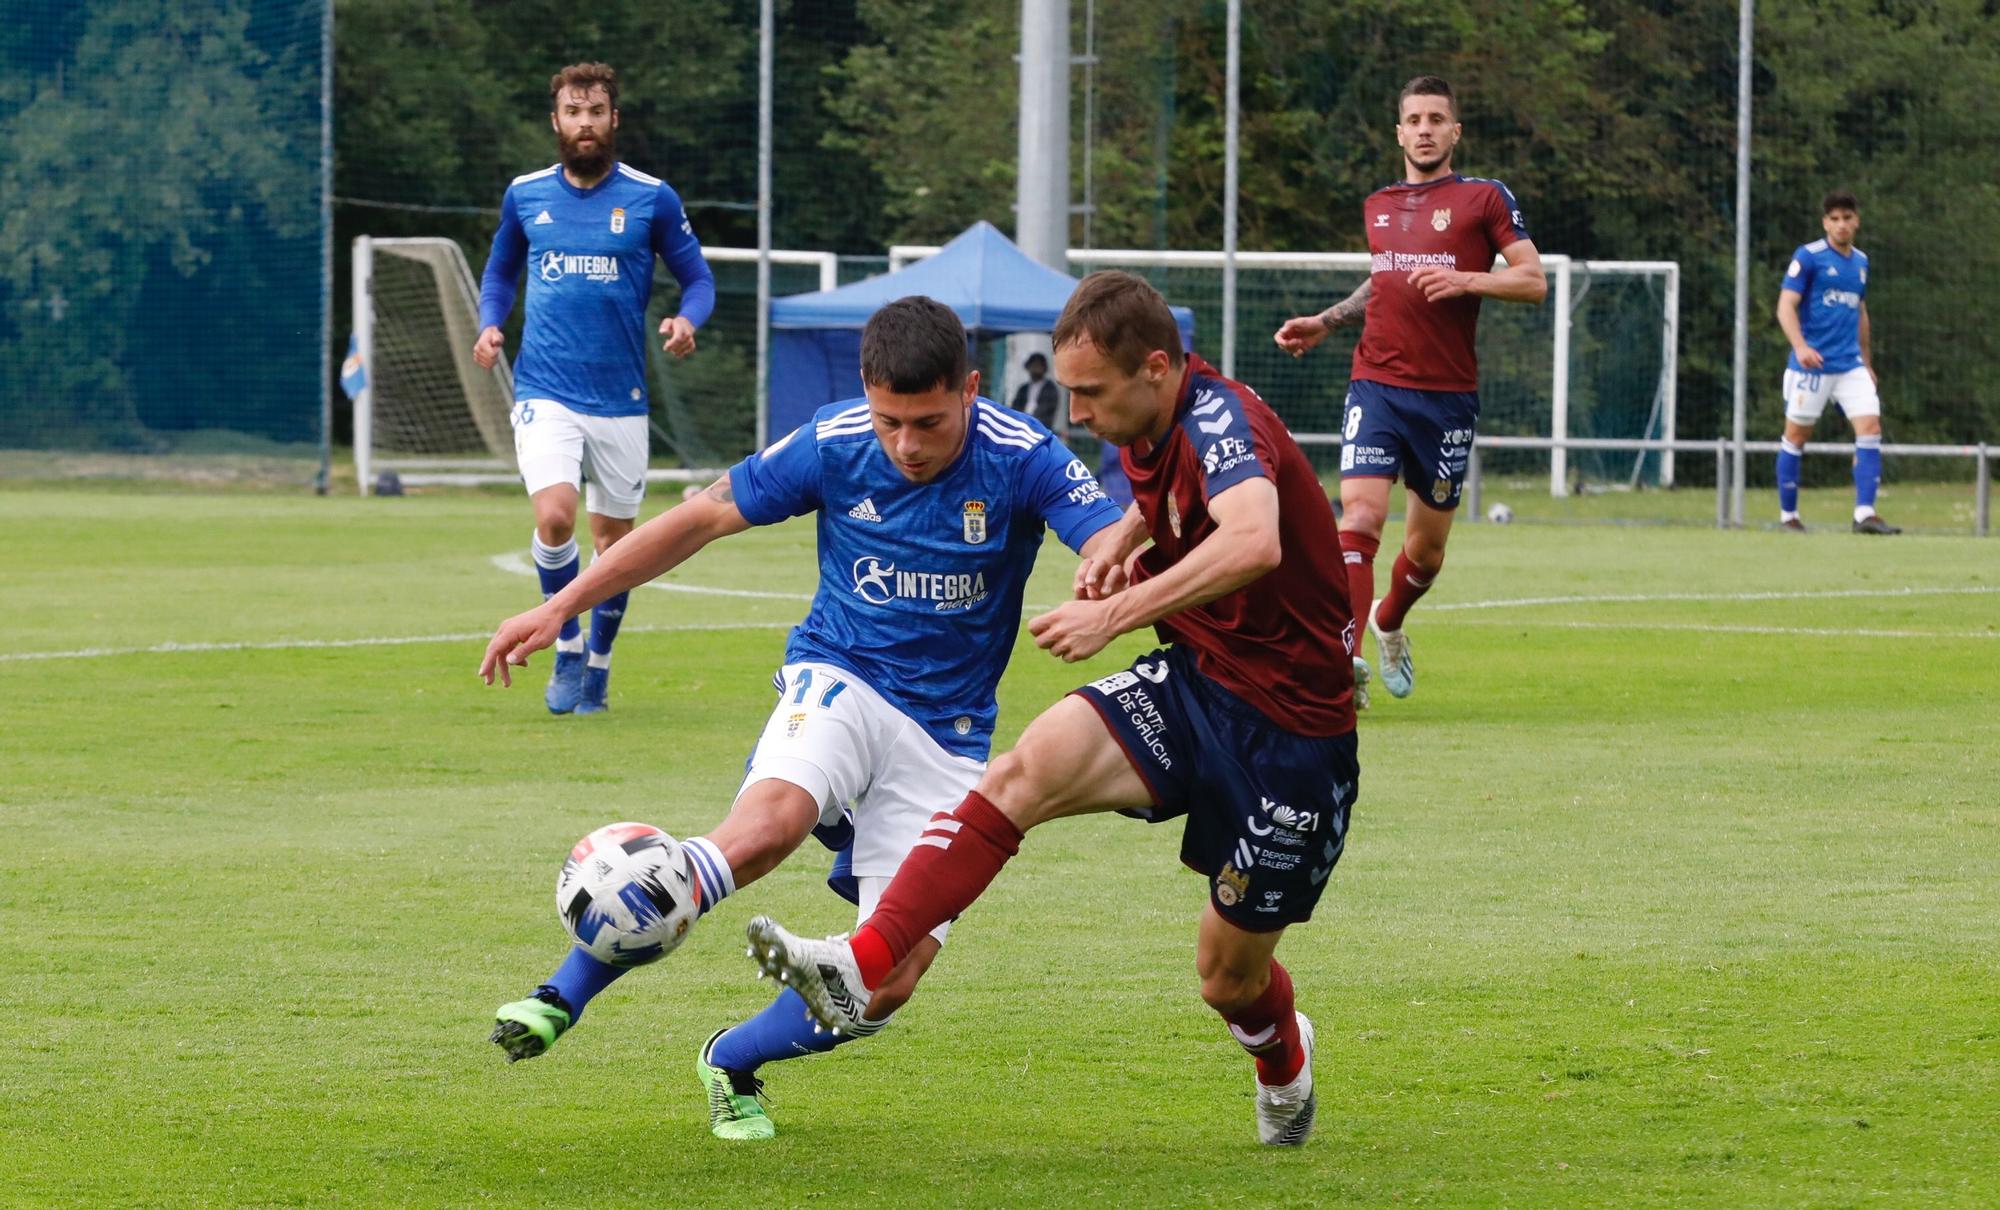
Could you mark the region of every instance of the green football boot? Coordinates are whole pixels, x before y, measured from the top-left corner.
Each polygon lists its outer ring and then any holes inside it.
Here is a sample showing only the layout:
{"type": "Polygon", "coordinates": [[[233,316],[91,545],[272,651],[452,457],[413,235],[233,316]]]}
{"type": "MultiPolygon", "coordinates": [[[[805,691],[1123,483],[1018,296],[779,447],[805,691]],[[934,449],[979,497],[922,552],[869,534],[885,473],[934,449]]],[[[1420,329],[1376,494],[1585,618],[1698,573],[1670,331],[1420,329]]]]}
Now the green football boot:
{"type": "Polygon", "coordinates": [[[569,1013],[556,1004],[540,998],[533,997],[501,1006],[495,1013],[497,1023],[488,1040],[503,1047],[508,1063],[541,1055],[569,1028],[572,1019],[569,1013]]]}
{"type": "Polygon", "coordinates": [[[711,1036],[698,1052],[695,1073],[706,1089],[712,1133],[719,1138],[734,1140],[768,1139],[775,1135],[775,1125],[759,1102],[763,1082],[747,1072],[733,1072],[712,1066],[708,1060],[713,1045],[727,1030],[726,1026],[711,1036]]]}

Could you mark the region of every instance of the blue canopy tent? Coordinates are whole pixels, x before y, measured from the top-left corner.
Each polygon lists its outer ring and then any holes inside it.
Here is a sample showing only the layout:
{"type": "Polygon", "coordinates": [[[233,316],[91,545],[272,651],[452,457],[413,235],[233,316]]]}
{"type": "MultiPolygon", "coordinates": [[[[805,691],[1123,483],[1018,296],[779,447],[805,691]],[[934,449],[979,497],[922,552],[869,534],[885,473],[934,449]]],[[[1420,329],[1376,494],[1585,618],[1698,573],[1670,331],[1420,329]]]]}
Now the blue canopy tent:
{"type": "MultiPolygon", "coordinates": [[[[978,222],[932,256],[896,272],[831,290],[776,299],[772,304],[768,433],[774,438],[795,429],[826,403],[861,396],[859,353],[861,331],[870,316],[884,304],[909,295],[927,295],[954,309],[973,338],[1050,330],[1079,280],[1034,261],[990,223],[978,222]]],[[[1173,308],[1185,347],[1192,347],[1193,315],[1187,308],[1173,308]]]]}

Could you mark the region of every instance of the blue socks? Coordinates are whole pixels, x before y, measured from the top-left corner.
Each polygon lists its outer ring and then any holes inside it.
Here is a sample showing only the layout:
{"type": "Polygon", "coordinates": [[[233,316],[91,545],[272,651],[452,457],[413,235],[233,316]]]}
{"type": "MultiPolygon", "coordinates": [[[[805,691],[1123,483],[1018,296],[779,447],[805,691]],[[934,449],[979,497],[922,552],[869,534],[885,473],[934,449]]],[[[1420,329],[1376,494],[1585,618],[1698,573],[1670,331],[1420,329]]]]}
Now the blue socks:
{"type": "Polygon", "coordinates": [[[728,1030],[714,1043],[708,1059],[712,1066],[732,1071],[753,1072],[764,1063],[828,1051],[854,1039],[855,1035],[817,1031],[805,1003],[795,990],[787,988],[769,1005],[753,1018],[728,1030]]]}
{"type": "MultiPolygon", "coordinates": [[[[1776,461],[1776,470],[1781,513],[1785,519],[1797,515],[1799,486],[1802,463],[1802,447],[1782,438],[1776,461]]],[[[1859,471],[1857,466],[1856,476],[1859,483],[1859,471]]]]}
{"type": "Polygon", "coordinates": [[[699,908],[700,915],[705,915],[736,890],[732,871],[717,846],[703,836],[681,842],[683,851],[687,856],[689,869],[700,897],[699,908]]]}
{"type": "MultiPolygon", "coordinates": [[[[579,575],[580,563],[577,545],[573,537],[559,548],[544,545],[537,532],[532,536],[531,546],[544,599],[548,599],[569,585],[579,575]]],[[[574,644],[581,632],[580,625],[574,617],[565,621],[558,635],[558,644],[574,644]]]]}
{"type": "Polygon", "coordinates": [[[1880,433],[1855,437],[1856,449],[1853,464],[1853,480],[1855,488],[1856,519],[1860,519],[1873,514],[1881,473],[1881,438],[1880,433]]]}
{"type": "Polygon", "coordinates": [[[626,610],[629,592],[622,592],[605,600],[593,608],[588,642],[589,666],[596,668],[609,667],[611,650],[626,610]]]}
{"type": "Polygon", "coordinates": [[[588,1002],[632,968],[613,967],[597,960],[581,947],[573,947],[561,965],[546,983],[537,988],[537,995],[544,991],[553,991],[571,1016],[571,1025],[575,1026],[588,1002]]]}

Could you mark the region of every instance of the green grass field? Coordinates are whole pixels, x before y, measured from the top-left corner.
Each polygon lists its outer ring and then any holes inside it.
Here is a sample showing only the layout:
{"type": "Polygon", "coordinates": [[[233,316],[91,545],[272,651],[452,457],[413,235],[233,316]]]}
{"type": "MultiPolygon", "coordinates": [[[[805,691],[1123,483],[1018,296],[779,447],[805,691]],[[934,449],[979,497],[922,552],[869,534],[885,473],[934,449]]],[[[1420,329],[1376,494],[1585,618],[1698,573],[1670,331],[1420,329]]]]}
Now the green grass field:
{"type": "MultiPolygon", "coordinates": [[[[765,1003],[739,939],[752,911],[834,932],[852,923],[816,849],[721,907],[676,955],[619,983],[547,1057],[510,1067],[485,1040],[492,1008],[537,983],[564,951],[551,888],[567,845],[595,825],[627,817],[698,835],[723,811],[770,701],[769,674],[813,580],[809,526],[734,538],[669,578],[678,586],[766,593],[636,592],[605,717],[555,720],[539,704],[541,673],[504,693],[472,675],[485,632],[536,595],[524,567],[529,512],[516,496],[471,493],[391,500],[0,486],[11,547],[0,583],[0,1040],[0,1203],[41,1205],[1439,1205],[1992,1206],[2000,1191],[2000,541],[1565,525],[1465,526],[1438,587],[1410,624],[1422,675],[1417,695],[1363,717],[1363,782],[1348,850],[1318,915],[1280,950],[1319,1029],[1320,1130],[1305,1150],[1277,1154],[1254,1143],[1249,1064],[1195,992],[1192,937],[1205,886],[1178,866],[1173,831],[1101,817],[1040,830],[954,935],[923,993],[882,1038],[767,1070],[780,1138],[749,1147],[712,1140],[691,1065],[700,1040],[765,1003]]],[[[1001,692],[1004,736],[1078,680],[1121,666],[1144,641],[1136,636],[1079,669],[1022,648],[1001,692]]],[[[1052,547],[1029,600],[1056,601],[1071,561],[1052,547]]]]}

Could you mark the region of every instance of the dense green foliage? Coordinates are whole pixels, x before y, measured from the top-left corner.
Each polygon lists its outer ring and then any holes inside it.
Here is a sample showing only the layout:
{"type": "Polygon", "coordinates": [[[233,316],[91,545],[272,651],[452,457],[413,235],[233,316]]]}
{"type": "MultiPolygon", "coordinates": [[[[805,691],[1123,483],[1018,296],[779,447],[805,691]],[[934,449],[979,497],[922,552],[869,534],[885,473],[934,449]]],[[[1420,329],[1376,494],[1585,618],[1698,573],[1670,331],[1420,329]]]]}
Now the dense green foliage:
{"type": "MultiPolygon", "coordinates": [[[[0,33],[0,444],[145,444],[163,431],[207,424],[291,439],[310,434],[318,276],[318,0],[26,0],[0,33]]],[[[1466,0],[1249,0],[1244,7],[1242,247],[1301,250],[1359,248],[1358,200],[1398,170],[1389,125],[1396,86],[1418,70],[1445,73],[1461,88],[1467,137],[1458,166],[1511,183],[1542,248],[1576,257],[1674,259],[1683,264],[1681,433],[1707,437],[1726,425],[1733,303],[1735,22],[1734,0],[1575,0],[1499,7],[1466,0]]],[[[1968,307],[2000,274],[2000,198],[1991,185],[2000,139],[1987,115],[2000,84],[2000,9],[1993,0],[1883,0],[1862,4],[1803,2],[1761,6],[1756,43],[1753,427],[1774,431],[1780,342],[1770,310],[1789,249],[1817,234],[1817,199],[1830,186],[1851,186],[1863,200],[1862,244],[1875,259],[1871,310],[1892,440],[1981,440],[2000,434],[2000,404],[1982,372],[2000,357],[2000,336],[1968,307]]],[[[506,180],[553,157],[545,82],[554,66],[581,58],[613,61],[624,77],[622,153],[678,186],[706,243],[747,247],[755,238],[756,12],[754,0],[569,5],[547,0],[342,0],[335,8],[335,354],[348,331],[346,249],[354,234],[452,234],[481,262],[506,180]]],[[[944,239],[980,217],[1012,229],[1018,7],[923,0],[791,0],[778,6],[774,228],[777,245],[877,255],[892,241],[944,239]]],[[[1089,129],[1077,72],[1076,193],[1088,158],[1094,213],[1074,233],[1101,246],[1213,248],[1221,242],[1223,6],[1218,0],[1098,0],[1089,129]]],[[[717,357],[670,384],[719,449],[741,437],[718,409],[741,409],[748,342],[730,318],[705,346],[717,357]]],[[[725,316],[747,314],[741,282],[724,288],[725,316]]],[[[1074,44],[1083,49],[1087,4],[1076,2],[1074,44]]]]}
{"type": "Polygon", "coordinates": [[[0,40],[0,274],[0,445],[151,447],[162,430],[227,428],[288,441],[310,440],[319,428],[321,267],[320,44],[322,4],[314,0],[32,0],[10,6],[0,40]]]}
{"type": "MultiPolygon", "coordinates": [[[[1557,527],[1465,527],[1446,576],[1410,624],[1424,672],[1417,696],[1366,716],[1353,838],[1319,914],[1280,950],[1319,1029],[1320,1132],[1302,1153],[1272,1154],[1253,1143],[1249,1064],[1196,994],[1191,945],[1202,885],[1175,862],[1176,831],[1108,817],[1049,824],[962,921],[922,993],[880,1039],[766,1070],[781,1136],[766,1147],[710,1139],[691,1057],[708,1032],[766,1002],[736,939],[753,910],[833,931],[851,923],[815,846],[705,920],[676,955],[609,990],[549,1056],[508,1068],[485,1039],[492,1008],[543,976],[562,950],[551,894],[561,853],[589,827],[631,816],[697,835],[719,815],[770,704],[769,673],[799,601],[636,591],[605,717],[554,720],[540,708],[537,678],[502,692],[471,675],[484,632],[535,592],[491,557],[525,558],[522,505],[512,494],[370,500],[55,490],[0,492],[0,513],[17,522],[0,667],[0,1013],[14,1023],[0,1085],[9,1114],[0,1172],[8,1205],[1252,1205],[1991,1206],[2000,1196],[2000,1039],[1993,1016],[2000,849],[1991,755],[2000,748],[2000,596],[1975,540],[1557,527]],[[166,644],[250,644],[235,650],[130,651],[166,644]]],[[[811,528],[804,522],[729,539],[670,579],[764,593],[809,591],[811,528]]],[[[1066,688],[1129,659],[1140,638],[1073,669],[1023,646],[1000,694],[1007,736],[1066,688]]],[[[1074,565],[1051,548],[1028,599],[1059,598],[1074,565]]]]}
{"type": "MultiPolygon", "coordinates": [[[[1522,200],[1539,247],[1577,257],[1678,260],[1683,264],[1681,432],[1704,436],[1727,430],[1733,294],[1736,5],[1730,0],[1577,0],[1531,5],[1251,0],[1245,4],[1241,246],[1294,251],[1362,248],[1358,202],[1399,170],[1391,130],[1395,90],[1419,70],[1446,74],[1462,91],[1466,136],[1459,167],[1508,181],[1522,200]]],[[[1867,6],[1807,3],[1762,6],[1757,35],[1752,392],[1755,429],[1776,431],[1776,371],[1785,351],[1770,311],[1790,249],[1818,234],[1818,199],[1829,187],[1850,186],[1864,199],[1863,243],[1877,265],[1871,306],[1893,440],[1976,440],[2000,434],[2000,399],[1969,369],[2000,359],[1994,328],[1966,320],[1962,303],[2000,275],[2000,247],[1974,234],[2000,225],[2000,201],[1989,181],[2000,142],[1981,102],[2000,88],[2000,23],[1992,0],[1886,0],[1867,6]]],[[[740,203],[754,199],[754,2],[675,5],[669,23],[629,0],[594,5],[584,17],[459,0],[369,0],[340,6],[341,194],[487,206],[518,167],[548,156],[540,82],[564,58],[604,56],[629,74],[626,147],[634,161],[664,171],[690,199],[740,203]]],[[[1012,230],[1019,7],[916,0],[780,4],[775,227],[777,245],[874,254],[891,242],[945,240],[979,218],[1012,230]]],[[[1099,247],[1215,248],[1222,238],[1224,6],[1216,0],[1099,0],[1090,236],[1099,247]]],[[[441,218],[341,209],[342,231],[441,230],[441,218]]],[[[750,215],[712,207],[694,212],[709,242],[750,243],[750,215]]],[[[1079,197],[1086,138],[1079,71],[1074,142],[1079,197]]],[[[457,219],[468,240],[484,240],[491,219],[457,219]]],[[[1071,6],[1081,49],[1086,5],[1071,6]]]]}

